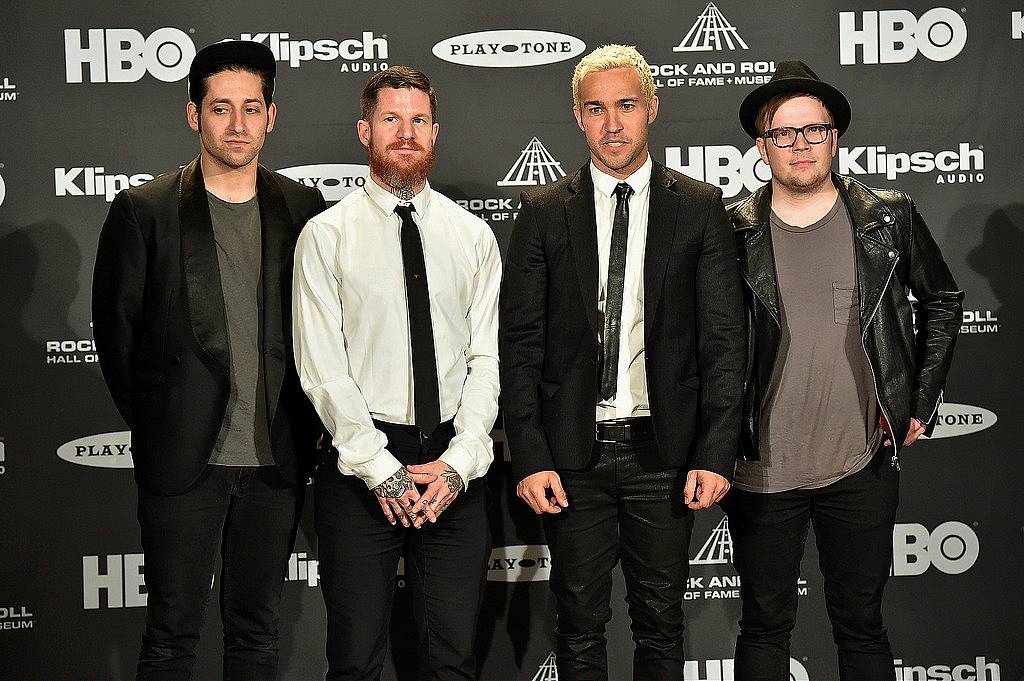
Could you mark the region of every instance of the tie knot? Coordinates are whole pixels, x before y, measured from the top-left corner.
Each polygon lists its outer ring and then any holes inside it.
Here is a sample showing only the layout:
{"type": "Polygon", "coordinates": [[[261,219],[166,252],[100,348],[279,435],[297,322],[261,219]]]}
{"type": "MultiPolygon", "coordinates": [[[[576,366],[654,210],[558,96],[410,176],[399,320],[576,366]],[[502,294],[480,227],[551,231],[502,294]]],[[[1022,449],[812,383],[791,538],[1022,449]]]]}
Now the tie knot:
{"type": "Polygon", "coordinates": [[[395,208],[395,213],[399,215],[403,220],[412,220],[412,215],[415,209],[412,204],[398,204],[395,208]]]}
{"type": "Polygon", "coordinates": [[[614,192],[620,201],[623,200],[627,200],[631,195],[633,191],[630,185],[624,182],[621,182],[616,185],[614,192]]]}

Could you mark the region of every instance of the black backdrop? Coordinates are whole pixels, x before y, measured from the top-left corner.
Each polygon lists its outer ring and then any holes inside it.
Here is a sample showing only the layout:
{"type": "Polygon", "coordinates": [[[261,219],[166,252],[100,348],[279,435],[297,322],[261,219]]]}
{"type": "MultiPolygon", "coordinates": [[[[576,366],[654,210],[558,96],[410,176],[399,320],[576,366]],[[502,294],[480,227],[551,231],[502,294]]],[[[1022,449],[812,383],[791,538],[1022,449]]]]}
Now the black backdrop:
{"type": "MultiPolygon", "coordinates": [[[[266,165],[321,188],[331,202],[365,181],[365,152],[355,136],[359,90],[373,70],[404,63],[426,70],[440,93],[439,159],[433,185],[489,221],[504,248],[523,187],[555,180],[586,161],[586,148],[571,115],[570,72],[582,54],[608,41],[636,44],[655,70],[662,110],[650,136],[654,159],[723,187],[727,201],[743,197],[768,177],[735,117],[741,98],[785,59],[801,58],[848,94],[854,109],[852,128],[840,141],[839,169],[872,185],[911,191],[967,296],[961,339],[935,437],[907,450],[887,612],[900,681],[1024,679],[1021,482],[1020,344],[1024,202],[1020,194],[1023,6],[1004,0],[968,0],[945,8],[919,2],[666,2],[508,3],[205,3],[14,3],[0,12],[0,411],[0,680],[130,679],[144,620],[145,593],[128,438],[102,384],[91,339],[89,287],[98,232],[113,192],[184,164],[197,153],[197,141],[184,122],[185,76],[194,48],[222,39],[247,37],[266,42],[281,56],[277,93],[280,117],[261,158],[266,165]]],[[[495,546],[479,640],[483,680],[552,679],[552,602],[545,582],[550,564],[538,523],[512,495],[499,432],[497,461],[489,474],[495,546]]],[[[691,550],[692,578],[688,596],[687,680],[729,680],[739,602],[727,525],[718,509],[699,514],[691,550]]],[[[324,612],[317,585],[315,536],[307,513],[285,588],[283,651],[285,679],[323,677],[324,612]]],[[[792,680],[837,678],[813,543],[804,561],[800,620],[793,638],[792,680]]],[[[612,678],[629,678],[631,648],[619,581],[610,636],[612,678]]],[[[219,622],[212,607],[200,652],[200,679],[219,678],[219,622]]],[[[404,677],[409,626],[399,598],[391,677],[404,677]]]]}

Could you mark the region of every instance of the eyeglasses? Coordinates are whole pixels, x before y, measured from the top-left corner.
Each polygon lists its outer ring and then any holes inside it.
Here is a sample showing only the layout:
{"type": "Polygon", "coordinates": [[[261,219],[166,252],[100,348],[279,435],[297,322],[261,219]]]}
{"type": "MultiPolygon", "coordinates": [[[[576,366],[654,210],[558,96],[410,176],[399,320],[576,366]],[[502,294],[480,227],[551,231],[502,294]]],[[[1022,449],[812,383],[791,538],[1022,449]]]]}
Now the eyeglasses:
{"type": "Polygon", "coordinates": [[[836,127],[825,123],[814,123],[798,128],[785,126],[772,129],[763,133],[760,137],[771,140],[777,148],[788,148],[793,146],[797,139],[798,135],[802,133],[807,143],[812,144],[819,144],[825,142],[829,137],[830,131],[836,127]]]}

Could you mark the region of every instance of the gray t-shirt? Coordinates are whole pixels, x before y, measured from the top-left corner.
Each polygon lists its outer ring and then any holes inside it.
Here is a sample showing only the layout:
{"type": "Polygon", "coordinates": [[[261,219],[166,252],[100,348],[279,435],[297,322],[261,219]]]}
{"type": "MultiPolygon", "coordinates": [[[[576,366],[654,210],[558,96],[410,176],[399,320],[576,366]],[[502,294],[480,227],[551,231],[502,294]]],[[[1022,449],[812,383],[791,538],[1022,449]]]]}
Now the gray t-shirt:
{"type": "Polygon", "coordinates": [[[224,297],[230,358],[230,393],[223,423],[215,445],[211,463],[229,466],[246,466],[269,465],[274,463],[269,444],[262,359],[261,318],[261,225],[258,196],[242,203],[229,203],[207,192],[216,246],[221,284],[224,297]]]}
{"type": "Polygon", "coordinates": [[[824,487],[858,471],[869,463],[881,439],[874,379],[860,338],[859,299],[851,219],[841,198],[820,221],[803,228],[786,225],[772,212],[771,233],[779,289],[782,330],[780,348],[761,410],[760,461],[738,461],[734,484],[740,489],[763,493],[824,487]]]}

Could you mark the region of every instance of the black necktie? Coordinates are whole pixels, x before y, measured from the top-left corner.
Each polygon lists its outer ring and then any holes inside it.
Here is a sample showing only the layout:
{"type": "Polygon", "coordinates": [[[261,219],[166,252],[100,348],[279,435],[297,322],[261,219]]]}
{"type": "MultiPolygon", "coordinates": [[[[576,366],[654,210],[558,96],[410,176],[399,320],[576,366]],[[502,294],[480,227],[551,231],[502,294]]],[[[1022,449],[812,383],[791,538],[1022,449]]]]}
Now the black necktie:
{"type": "Polygon", "coordinates": [[[622,301],[623,300],[629,215],[628,200],[633,190],[627,183],[621,182],[615,187],[616,205],[613,222],[609,258],[605,300],[602,367],[600,381],[600,397],[606,401],[616,395],[622,301]]]}
{"type": "Polygon", "coordinates": [[[439,393],[433,332],[429,302],[428,287],[422,245],[418,228],[412,217],[413,205],[397,205],[394,211],[402,218],[401,237],[401,247],[405,277],[410,331],[414,392],[415,424],[425,436],[430,436],[440,421],[439,393]]]}

